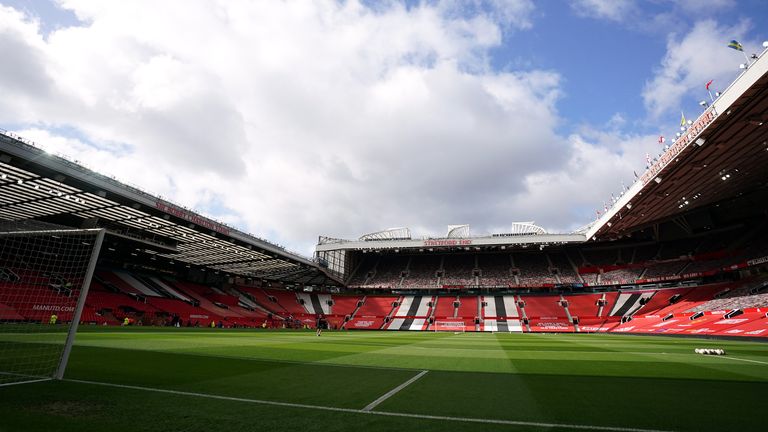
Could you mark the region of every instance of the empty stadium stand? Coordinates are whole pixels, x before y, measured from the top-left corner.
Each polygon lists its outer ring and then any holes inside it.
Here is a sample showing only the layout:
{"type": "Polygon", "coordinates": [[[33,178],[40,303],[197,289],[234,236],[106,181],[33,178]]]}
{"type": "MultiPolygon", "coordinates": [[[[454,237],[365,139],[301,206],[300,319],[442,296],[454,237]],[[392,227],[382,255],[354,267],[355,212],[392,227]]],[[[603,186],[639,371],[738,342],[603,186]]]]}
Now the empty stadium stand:
{"type": "MultiPolygon", "coordinates": [[[[762,278],[739,281],[656,289],[611,290],[599,293],[494,295],[347,295],[289,291],[280,289],[237,286],[227,290],[174,279],[101,269],[92,284],[81,321],[119,326],[126,317],[133,323],[167,325],[171,317],[178,317],[184,325],[209,325],[210,321],[221,322],[227,327],[242,326],[259,327],[264,323],[275,326],[275,321],[289,316],[312,328],[319,315],[327,316],[332,327],[350,330],[429,330],[433,319],[463,322],[467,331],[510,332],[613,332],[768,337],[768,281],[762,278]],[[245,305],[244,298],[254,307],[245,305]]],[[[44,277],[6,270],[6,275],[0,281],[0,320],[45,322],[57,306],[72,303],[65,294],[52,293],[44,277]],[[36,293],[47,302],[39,305],[29,301],[36,293]]],[[[62,309],[56,311],[62,321],[71,320],[71,311],[62,309]]]]}

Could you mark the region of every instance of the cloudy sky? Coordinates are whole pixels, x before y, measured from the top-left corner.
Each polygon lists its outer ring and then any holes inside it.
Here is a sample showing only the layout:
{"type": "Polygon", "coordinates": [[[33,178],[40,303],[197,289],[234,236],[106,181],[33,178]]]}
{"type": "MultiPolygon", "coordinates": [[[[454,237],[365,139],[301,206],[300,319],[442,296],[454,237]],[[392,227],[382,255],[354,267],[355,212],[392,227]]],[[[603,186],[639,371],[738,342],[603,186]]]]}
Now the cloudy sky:
{"type": "Polygon", "coordinates": [[[449,224],[471,223],[473,235],[506,231],[512,222],[533,220],[551,231],[567,231],[585,224],[645,166],[645,154],[659,154],[658,136],[674,134],[682,109],[690,119],[702,112],[697,102],[708,97],[703,85],[712,78],[714,89],[724,89],[737,75],[744,55],[725,46],[737,38],[751,54],[768,38],[768,2],[724,0],[581,0],[575,1],[483,0],[407,2],[367,1],[210,1],[0,0],[0,127],[36,141],[41,146],[309,256],[319,235],[347,238],[390,227],[410,226],[414,235],[442,235],[449,224]]]}

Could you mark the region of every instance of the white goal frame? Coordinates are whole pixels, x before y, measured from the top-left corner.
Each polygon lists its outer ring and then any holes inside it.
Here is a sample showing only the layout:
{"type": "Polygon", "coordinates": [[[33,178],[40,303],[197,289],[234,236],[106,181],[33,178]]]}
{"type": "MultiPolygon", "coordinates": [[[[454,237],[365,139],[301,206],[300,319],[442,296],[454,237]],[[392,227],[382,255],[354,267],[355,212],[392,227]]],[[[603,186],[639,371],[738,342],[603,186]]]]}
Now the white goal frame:
{"type": "Polygon", "coordinates": [[[55,229],[33,230],[0,231],[0,238],[48,236],[70,236],[90,234],[93,241],[85,273],[83,277],[75,307],[67,332],[65,341],[55,370],[52,376],[40,376],[11,374],[2,374],[19,376],[20,380],[6,383],[0,383],[0,387],[4,386],[36,382],[53,379],[59,380],[63,379],[84,307],[106,231],[105,229],[55,229]]]}

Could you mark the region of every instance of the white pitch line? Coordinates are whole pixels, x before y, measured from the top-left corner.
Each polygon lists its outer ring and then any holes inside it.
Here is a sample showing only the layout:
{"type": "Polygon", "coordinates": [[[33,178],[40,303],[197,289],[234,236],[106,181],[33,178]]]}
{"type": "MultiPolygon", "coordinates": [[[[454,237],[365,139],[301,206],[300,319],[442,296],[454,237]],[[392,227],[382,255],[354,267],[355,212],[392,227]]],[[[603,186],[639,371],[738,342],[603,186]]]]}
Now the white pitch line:
{"type": "Polygon", "coordinates": [[[0,387],[4,387],[22,384],[27,384],[39,382],[50,381],[54,379],[50,378],[41,378],[43,379],[38,379],[26,381],[21,381],[9,383],[4,383],[0,384],[0,387]]]}
{"type": "Polygon", "coordinates": [[[711,356],[713,357],[725,359],[730,359],[743,361],[748,362],[757,363],[759,364],[768,365],[768,362],[764,362],[755,360],[739,358],[728,356],[711,356]]]}
{"type": "Polygon", "coordinates": [[[377,406],[406,387],[422,377],[423,376],[428,373],[428,370],[423,370],[418,374],[386,393],[365,407],[362,411],[370,411],[377,406]]]}
{"type": "Polygon", "coordinates": [[[292,403],[252,399],[208,394],[119,384],[73,379],[64,379],[64,381],[86,384],[170,394],[221,400],[276,406],[311,409],[338,412],[419,419],[490,424],[498,424],[516,426],[522,426],[546,428],[555,428],[615,432],[673,432],[666,430],[588,425],[553,423],[534,422],[494,419],[470,418],[406,413],[375,411],[367,411],[355,409],[292,403]]]}

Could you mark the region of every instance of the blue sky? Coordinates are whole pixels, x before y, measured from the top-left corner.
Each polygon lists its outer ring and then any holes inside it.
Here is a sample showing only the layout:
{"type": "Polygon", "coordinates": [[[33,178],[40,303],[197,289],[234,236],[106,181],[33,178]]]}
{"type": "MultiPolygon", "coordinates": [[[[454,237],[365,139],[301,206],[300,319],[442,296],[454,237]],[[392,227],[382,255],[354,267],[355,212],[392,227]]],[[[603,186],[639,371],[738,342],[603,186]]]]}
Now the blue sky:
{"type": "Polygon", "coordinates": [[[440,235],[448,224],[471,223],[473,235],[505,231],[513,221],[533,220],[551,231],[568,231],[589,222],[608,199],[644,169],[646,153],[658,154],[657,136],[676,132],[682,109],[692,119],[702,111],[697,102],[707,97],[704,85],[710,78],[720,90],[738,75],[743,56],[725,46],[731,38],[740,40],[748,52],[758,52],[768,36],[768,2],[725,0],[633,1],[586,0],[562,1],[495,0],[408,2],[312,2],[114,1],[88,0],[36,1],[0,0],[0,47],[6,60],[0,67],[0,86],[9,90],[0,103],[0,127],[14,130],[57,152],[308,255],[318,235],[352,238],[364,233],[395,226],[409,226],[416,235],[440,235]]]}

